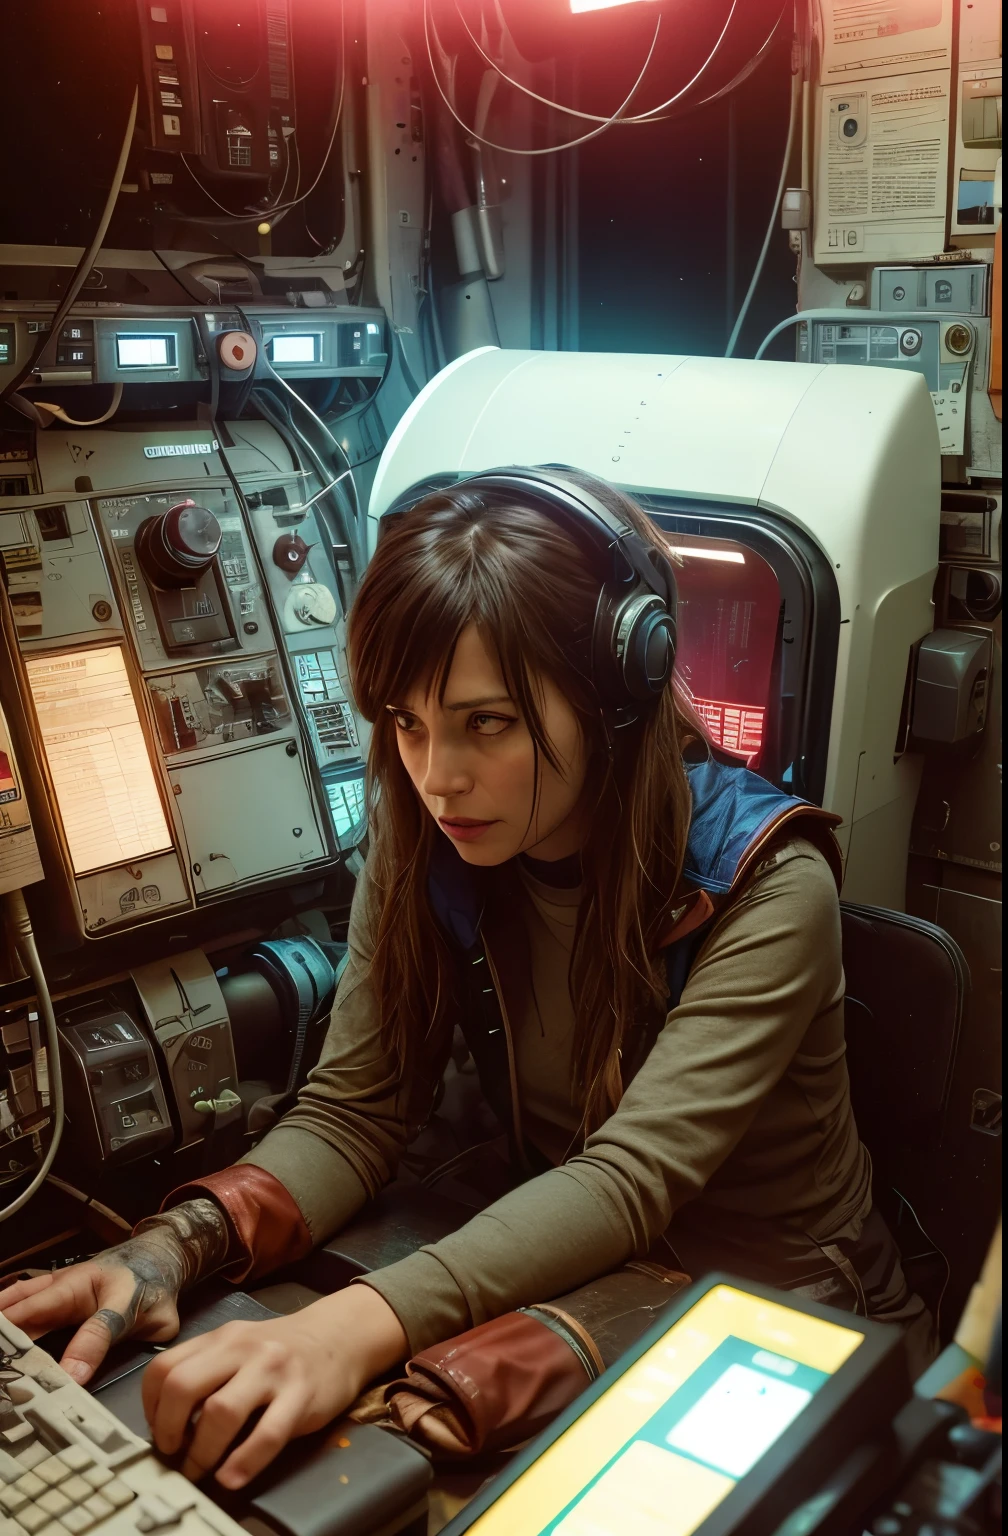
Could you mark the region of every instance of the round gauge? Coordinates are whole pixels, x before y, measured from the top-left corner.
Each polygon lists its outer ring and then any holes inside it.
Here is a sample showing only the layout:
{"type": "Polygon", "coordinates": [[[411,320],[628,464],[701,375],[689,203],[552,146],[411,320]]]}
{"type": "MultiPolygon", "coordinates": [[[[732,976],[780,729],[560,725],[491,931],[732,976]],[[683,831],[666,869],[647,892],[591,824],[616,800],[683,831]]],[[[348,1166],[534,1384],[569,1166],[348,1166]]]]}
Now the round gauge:
{"type": "Polygon", "coordinates": [[[923,338],[921,331],[915,328],[908,328],[901,333],[899,339],[900,351],[907,356],[915,356],[921,349],[923,338]]]}
{"type": "Polygon", "coordinates": [[[306,628],[330,626],[335,622],[338,610],[335,598],[328,588],[318,583],[295,584],[288,595],[285,607],[285,617],[289,625],[293,620],[293,626],[306,628]]]}
{"type": "Polygon", "coordinates": [[[958,322],[949,326],[945,334],[945,343],[947,350],[957,356],[965,355],[970,349],[973,343],[973,335],[971,327],[964,323],[958,322]]]}

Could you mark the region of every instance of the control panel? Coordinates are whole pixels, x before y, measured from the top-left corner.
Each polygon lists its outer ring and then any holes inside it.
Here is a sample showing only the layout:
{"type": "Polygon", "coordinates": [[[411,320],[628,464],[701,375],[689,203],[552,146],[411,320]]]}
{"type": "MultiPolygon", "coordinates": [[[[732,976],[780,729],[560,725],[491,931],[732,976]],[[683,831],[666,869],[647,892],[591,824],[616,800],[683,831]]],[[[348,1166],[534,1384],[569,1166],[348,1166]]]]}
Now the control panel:
{"type": "MultiPolygon", "coordinates": [[[[51,306],[0,305],[0,386],[33,355],[41,337],[49,338],[27,381],[28,385],[182,385],[208,382],[212,367],[193,312],[148,307],[132,314],[125,304],[111,314],[104,308],[76,306],[53,336],[51,306]]],[[[302,309],[255,307],[269,364],[281,377],[381,380],[388,362],[385,316],[382,311],[344,305],[302,309]]],[[[246,335],[246,325],[238,311],[208,311],[202,318],[225,371],[238,375],[254,360],[254,349],[238,358],[226,350],[228,338],[246,335]]]]}
{"type": "Polygon", "coordinates": [[[878,269],[874,288],[888,308],[859,315],[856,309],[817,314],[798,325],[798,361],[872,366],[919,372],[925,379],[934,404],[943,458],[963,458],[974,474],[1000,474],[1000,431],[988,432],[991,416],[986,390],[991,345],[991,321],[982,311],[987,295],[987,277],[974,266],[943,269],[878,269]]]}
{"type": "Polygon", "coordinates": [[[227,464],[212,434],[196,429],[95,430],[54,427],[37,439],[36,466],[41,492],[21,506],[0,502],[0,544],[37,735],[84,934],[95,937],[276,883],[320,876],[361,839],[365,818],[361,734],[349,697],[344,648],[349,556],[316,474],[300,468],[282,437],[264,422],[242,422],[228,426],[227,464]]]}

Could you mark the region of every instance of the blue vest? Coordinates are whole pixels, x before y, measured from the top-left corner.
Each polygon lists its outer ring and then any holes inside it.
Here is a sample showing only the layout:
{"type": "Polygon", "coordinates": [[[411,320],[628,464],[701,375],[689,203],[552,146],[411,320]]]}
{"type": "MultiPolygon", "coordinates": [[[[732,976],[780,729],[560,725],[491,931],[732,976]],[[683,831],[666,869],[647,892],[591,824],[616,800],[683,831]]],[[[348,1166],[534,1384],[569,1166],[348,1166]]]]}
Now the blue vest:
{"type": "MultiPolygon", "coordinates": [[[[682,880],[684,907],[706,894],[704,921],[691,926],[688,933],[663,945],[668,986],[667,1011],[679,1003],[691,966],[711,921],[745,879],[769,841],[785,826],[814,842],[830,863],[839,890],[842,874],[840,850],[832,831],[842,818],[780,790],[747,768],[725,765],[711,758],[686,766],[693,803],[682,880]]],[[[432,911],[459,958],[468,993],[459,1022],[477,1066],[483,1091],[505,1125],[512,1121],[506,1036],[480,933],[490,871],[466,863],[446,838],[437,838],[429,869],[428,888],[432,911]]],[[[639,1028],[637,1040],[625,1042],[623,1081],[628,1082],[648,1054],[664,1019],[639,1028]]]]}

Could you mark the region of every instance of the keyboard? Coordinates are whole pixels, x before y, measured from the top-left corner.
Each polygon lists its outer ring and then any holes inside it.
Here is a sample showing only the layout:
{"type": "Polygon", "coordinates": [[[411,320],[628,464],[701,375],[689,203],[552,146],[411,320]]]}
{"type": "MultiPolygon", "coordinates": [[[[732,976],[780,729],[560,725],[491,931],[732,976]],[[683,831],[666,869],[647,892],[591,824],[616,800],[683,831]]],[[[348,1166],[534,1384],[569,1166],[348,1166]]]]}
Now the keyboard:
{"type": "Polygon", "coordinates": [[[163,1532],[168,1536],[247,1536],[246,1531],[178,1472],[167,1468],[144,1441],[112,1415],[0,1312],[0,1536],[142,1536],[163,1532]]]}

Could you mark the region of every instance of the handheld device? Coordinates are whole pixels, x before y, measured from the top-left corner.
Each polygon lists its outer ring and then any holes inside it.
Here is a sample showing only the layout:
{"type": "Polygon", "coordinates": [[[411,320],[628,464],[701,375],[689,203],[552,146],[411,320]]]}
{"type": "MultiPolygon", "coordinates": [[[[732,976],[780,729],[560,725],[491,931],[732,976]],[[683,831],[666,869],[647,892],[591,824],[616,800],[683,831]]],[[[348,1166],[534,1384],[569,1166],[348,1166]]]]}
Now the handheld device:
{"type": "Polygon", "coordinates": [[[447,1527],[444,1536],[620,1536],[748,1536],[768,1532],[816,1487],[826,1471],[876,1427],[889,1422],[911,1391],[900,1331],[834,1311],[765,1287],[711,1275],[675,1300],[651,1330],[539,1437],[447,1527]]]}

